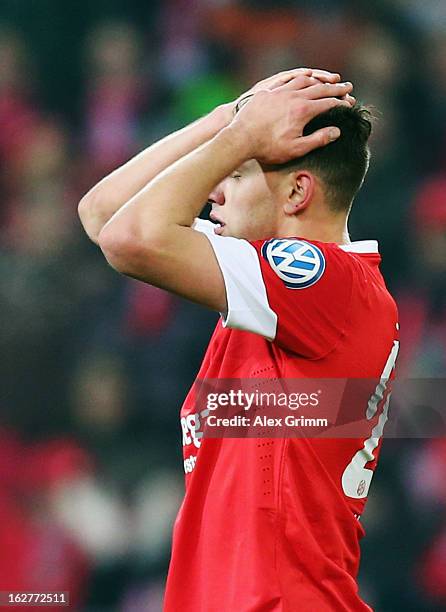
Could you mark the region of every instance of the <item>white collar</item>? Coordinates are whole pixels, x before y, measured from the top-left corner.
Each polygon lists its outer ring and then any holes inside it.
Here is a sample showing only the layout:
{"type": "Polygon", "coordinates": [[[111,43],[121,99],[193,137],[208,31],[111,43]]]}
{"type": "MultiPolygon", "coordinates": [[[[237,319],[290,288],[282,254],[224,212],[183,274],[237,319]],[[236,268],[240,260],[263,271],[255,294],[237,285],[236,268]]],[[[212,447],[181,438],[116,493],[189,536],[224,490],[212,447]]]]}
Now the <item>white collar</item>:
{"type": "Polygon", "coordinates": [[[379,253],[378,246],[378,242],[375,240],[363,240],[361,241],[356,241],[349,244],[342,245],[338,245],[341,249],[347,252],[360,253],[367,254],[365,253],[375,254],[379,253]]]}

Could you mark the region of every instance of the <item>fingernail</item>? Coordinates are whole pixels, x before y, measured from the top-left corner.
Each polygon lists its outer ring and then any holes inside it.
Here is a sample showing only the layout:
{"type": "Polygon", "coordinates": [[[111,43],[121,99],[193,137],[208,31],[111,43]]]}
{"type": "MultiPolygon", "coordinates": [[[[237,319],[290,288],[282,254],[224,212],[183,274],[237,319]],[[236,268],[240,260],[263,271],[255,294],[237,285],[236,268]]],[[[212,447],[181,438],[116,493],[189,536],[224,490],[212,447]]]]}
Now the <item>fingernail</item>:
{"type": "Polygon", "coordinates": [[[334,127],[335,128],[330,128],[329,133],[328,131],[329,137],[329,141],[331,142],[335,140],[339,137],[341,133],[339,129],[334,127]]]}

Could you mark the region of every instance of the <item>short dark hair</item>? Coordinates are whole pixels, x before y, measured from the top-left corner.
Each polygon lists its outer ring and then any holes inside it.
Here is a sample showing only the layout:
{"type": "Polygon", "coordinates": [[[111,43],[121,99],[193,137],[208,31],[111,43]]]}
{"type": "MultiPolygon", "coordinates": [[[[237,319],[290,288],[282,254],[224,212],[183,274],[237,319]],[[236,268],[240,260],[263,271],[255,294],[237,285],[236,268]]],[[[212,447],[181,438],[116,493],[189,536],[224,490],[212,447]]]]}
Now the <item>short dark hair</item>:
{"type": "Polygon", "coordinates": [[[349,209],[354,198],[362,185],[369,166],[370,154],[368,142],[372,129],[373,116],[370,110],[364,106],[358,105],[353,107],[338,106],[316,117],[308,123],[304,129],[304,135],[308,135],[321,128],[331,126],[339,127],[341,135],[337,140],[323,147],[317,148],[306,155],[283,165],[283,169],[308,169],[318,176],[323,182],[326,188],[326,195],[327,203],[332,210],[336,212],[349,209]]]}

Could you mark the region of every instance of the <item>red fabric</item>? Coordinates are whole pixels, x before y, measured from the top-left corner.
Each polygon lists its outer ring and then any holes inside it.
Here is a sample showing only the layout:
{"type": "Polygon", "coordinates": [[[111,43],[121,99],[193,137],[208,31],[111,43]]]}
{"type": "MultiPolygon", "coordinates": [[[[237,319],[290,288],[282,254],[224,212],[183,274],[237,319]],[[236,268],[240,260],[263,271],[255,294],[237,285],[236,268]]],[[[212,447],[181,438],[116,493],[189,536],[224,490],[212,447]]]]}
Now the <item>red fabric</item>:
{"type": "Polygon", "coordinates": [[[131,282],[128,287],[126,315],[126,328],[130,334],[138,337],[151,335],[159,333],[166,328],[173,314],[174,301],[174,297],[167,292],[153,286],[143,283],[131,282]]]}
{"type": "Polygon", "coordinates": [[[437,538],[432,546],[425,555],[418,569],[421,584],[432,600],[437,601],[438,604],[444,606],[446,603],[446,527],[443,532],[437,538]]]}
{"type": "Polygon", "coordinates": [[[0,132],[0,155],[5,158],[6,162],[10,163],[20,156],[23,148],[27,144],[27,140],[37,124],[38,118],[36,112],[20,96],[12,95],[8,95],[0,97],[0,122],[2,129],[0,132]]]}
{"type": "MultiPolygon", "coordinates": [[[[47,494],[51,487],[84,471],[91,469],[91,462],[86,453],[74,442],[60,439],[32,445],[26,444],[10,431],[0,429],[0,551],[0,591],[19,591],[28,593],[66,591],[70,593],[71,607],[80,606],[85,595],[84,590],[90,567],[90,561],[86,555],[64,530],[58,526],[52,514],[47,494]]],[[[27,610],[30,606],[15,606],[13,610],[27,610]]]]}
{"type": "MultiPolygon", "coordinates": [[[[356,453],[363,448],[364,439],[268,439],[200,438],[206,406],[195,404],[195,395],[192,389],[181,410],[186,481],[186,493],[174,526],[172,556],[167,583],[164,612],[229,612],[237,609],[246,612],[291,612],[314,609],[318,612],[363,612],[371,610],[359,597],[356,581],[360,555],[359,541],[364,532],[357,518],[363,511],[367,498],[356,499],[345,496],[341,483],[342,475],[356,453]]],[[[288,289],[267,266],[261,255],[261,243],[255,243],[270,304],[278,316],[277,340],[272,343],[252,333],[225,328],[219,322],[210,343],[197,379],[228,378],[312,378],[359,377],[379,379],[397,335],[397,310],[379,271],[380,256],[376,254],[361,255],[344,252],[335,245],[315,243],[324,253],[326,264],[324,276],[310,288],[298,290],[288,289]]],[[[366,468],[374,471],[379,447],[366,468]]],[[[364,418],[366,403],[358,406],[358,418],[364,418]]],[[[377,421],[377,417],[370,420],[370,432],[377,421]]]]}
{"type": "MultiPolygon", "coordinates": [[[[266,257],[261,255],[264,241],[252,243],[257,251],[270,306],[278,316],[278,325],[276,339],[276,344],[282,348],[310,359],[319,358],[332,350],[345,331],[349,320],[352,301],[353,273],[355,269],[351,266],[350,257],[346,257],[345,252],[335,246],[330,248],[319,242],[312,243],[320,248],[326,261],[325,269],[319,280],[307,288],[289,290],[270,265],[266,257]]],[[[378,254],[370,257],[379,258],[378,254]]]]}
{"type": "Polygon", "coordinates": [[[92,471],[92,461],[86,451],[73,442],[67,439],[56,439],[33,445],[28,451],[28,457],[24,472],[25,485],[28,491],[33,491],[40,492],[45,491],[61,482],[70,480],[92,471]]]}
{"type": "Polygon", "coordinates": [[[97,80],[93,89],[89,92],[87,112],[87,125],[89,137],[88,147],[89,153],[97,167],[104,169],[114,168],[128,159],[129,155],[133,152],[138,113],[143,103],[143,96],[136,78],[131,74],[113,77],[115,78],[105,77],[97,80]]]}
{"type": "MultiPolygon", "coordinates": [[[[85,582],[90,570],[89,561],[79,548],[70,539],[67,535],[52,522],[33,517],[25,507],[12,497],[0,496],[0,545],[2,552],[0,556],[0,591],[17,591],[31,593],[65,591],[70,592],[70,603],[74,606],[81,604],[84,593],[85,582]]],[[[30,606],[15,606],[14,610],[27,610],[30,606]]]]}
{"type": "Polygon", "coordinates": [[[433,336],[446,347],[446,314],[442,319],[437,322],[430,321],[429,314],[428,301],[425,295],[421,291],[400,293],[397,297],[399,308],[399,319],[402,331],[401,351],[399,356],[398,367],[400,375],[405,376],[409,376],[413,375],[413,367],[416,366],[418,354],[423,349],[423,341],[433,336]]]}
{"type": "Polygon", "coordinates": [[[446,175],[438,175],[425,182],[420,191],[417,198],[415,208],[416,219],[418,227],[431,227],[439,229],[446,227],[446,175]]]}

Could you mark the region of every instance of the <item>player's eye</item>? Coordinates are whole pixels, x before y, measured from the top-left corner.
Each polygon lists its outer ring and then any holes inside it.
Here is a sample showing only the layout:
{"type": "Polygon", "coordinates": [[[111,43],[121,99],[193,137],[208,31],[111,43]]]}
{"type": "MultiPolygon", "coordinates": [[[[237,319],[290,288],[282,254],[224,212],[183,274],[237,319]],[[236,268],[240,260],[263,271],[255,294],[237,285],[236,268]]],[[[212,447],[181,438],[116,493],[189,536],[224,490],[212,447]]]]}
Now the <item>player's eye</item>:
{"type": "Polygon", "coordinates": [[[233,172],[230,176],[231,178],[235,179],[239,179],[243,176],[241,174],[237,172],[233,172]]]}

